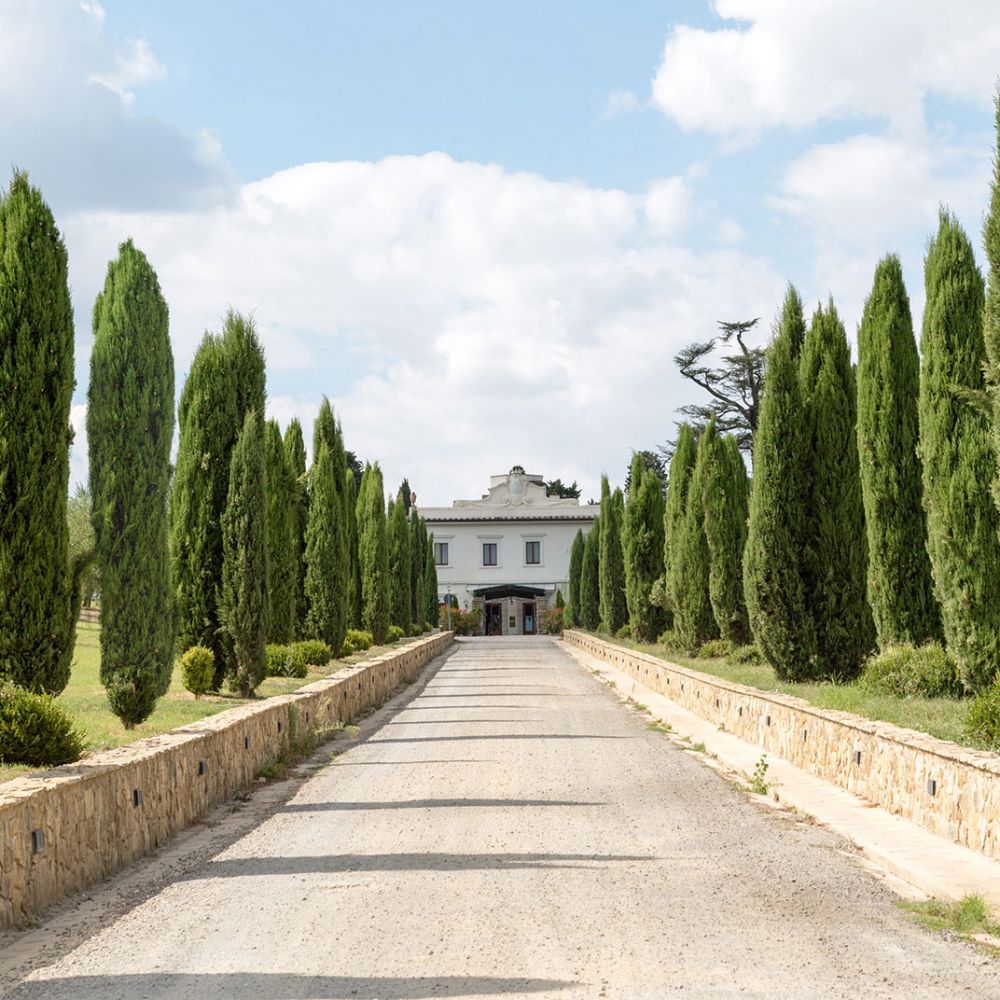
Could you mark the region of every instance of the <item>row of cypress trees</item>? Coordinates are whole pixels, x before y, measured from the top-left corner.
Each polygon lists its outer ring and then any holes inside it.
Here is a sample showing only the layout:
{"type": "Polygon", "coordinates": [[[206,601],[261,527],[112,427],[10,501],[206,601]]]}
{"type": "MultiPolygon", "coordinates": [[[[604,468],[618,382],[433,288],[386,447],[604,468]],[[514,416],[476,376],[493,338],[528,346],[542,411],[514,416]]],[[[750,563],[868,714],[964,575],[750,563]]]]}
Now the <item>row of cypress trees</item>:
{"type": "Polygon", "coordinates": [[[121,245],[95,304],[87,421],[95,550],[69,559],[67,520],[71,400],[74,385],[73,330],[65,248],[49,207],[20,171],[0,199],[0,595],[0,678],[28,689],[58,694],[68,682],[81,596],[80,580],[90,558],[98,558],[102,581],[101,676],[112,709],[129,728],[145,720],[169,686],[175,653],[200,644],[215,653],[217,689],[225,680],[239,693],[249,695],[265,676],[265,642],[321,637],[338,653],[349,625],[363,623],[383,642],[390,622],[403,628],[436,618],[437,587],[430,535],[402,492],[387,526],[382,477],[377,465],[367,468],[358,498],[339,423],[325,399],[316,423],[312,465],[307,472],[301,425],[293,419],[283,438],[277,422],[265,420],[265,357],[251,318],[229,311],[220,334],[206,334],[193,360],[177,409],[180,439],[173,478],[169,461],[174,428],[174,371],[166,304],[152,265],[130,240],[121,245]]]}

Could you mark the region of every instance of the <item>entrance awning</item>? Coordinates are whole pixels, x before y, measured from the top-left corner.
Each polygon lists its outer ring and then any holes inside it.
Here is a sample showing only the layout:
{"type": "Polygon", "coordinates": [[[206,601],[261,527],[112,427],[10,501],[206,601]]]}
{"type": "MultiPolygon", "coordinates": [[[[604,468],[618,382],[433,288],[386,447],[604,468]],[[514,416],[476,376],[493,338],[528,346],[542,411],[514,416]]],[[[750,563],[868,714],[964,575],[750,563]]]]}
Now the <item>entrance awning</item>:
{"type": "Polygon", "coordinates": [[[546,591],[542,588],[532,587],[524,585],[509,584],[480,588],[472,591],[473,597],[482,598],[486,601],[500,600],[506,598],[523,598],[528,599],[545,597],[546,591]]]}

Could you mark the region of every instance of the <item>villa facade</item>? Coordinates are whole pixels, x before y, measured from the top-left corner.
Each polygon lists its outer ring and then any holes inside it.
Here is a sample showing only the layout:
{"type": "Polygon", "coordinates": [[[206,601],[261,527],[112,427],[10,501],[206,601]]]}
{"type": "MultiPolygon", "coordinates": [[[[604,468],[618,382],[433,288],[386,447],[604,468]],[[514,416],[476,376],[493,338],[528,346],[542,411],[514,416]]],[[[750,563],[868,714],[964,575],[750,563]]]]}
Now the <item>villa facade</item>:
{"type": "Polygon", "coordinates": [[[543,478],[515,466],[508,474],[491,477],[489,491],[478,500],[456,500],[451,507],[419,508],[434,539],[440,601],[454,597],[462,609],[480,608],[483,633],[490,635],[530,635],[539,632],[542,611],[555,605],[557,591],[567,600],[571,548],[578,530],[588,534],[599,513],[599,506],[582,504],[576,499],[547,496],[543,478]]]}

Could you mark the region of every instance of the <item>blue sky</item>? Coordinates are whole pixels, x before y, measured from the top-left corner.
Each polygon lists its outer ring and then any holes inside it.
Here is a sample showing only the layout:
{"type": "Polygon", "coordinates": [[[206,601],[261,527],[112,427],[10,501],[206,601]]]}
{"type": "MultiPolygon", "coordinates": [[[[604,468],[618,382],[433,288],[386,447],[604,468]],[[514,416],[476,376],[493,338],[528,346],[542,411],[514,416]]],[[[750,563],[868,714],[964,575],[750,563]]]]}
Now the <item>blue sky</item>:
{"type": "MultiPolygon", "coordinates": [[[[0,159],[26,168],[51,202],[68,243],[77,326],[76,425],[85,416],[90,310],[108,260],[128,235],[148,253],[167,295],[179,385],[203,330],[217,326],[228,305],[254,312],[269,359],[269,412],[283,423],[294,414],[309,422],[325,392],[341,413],[349,445],[365,457],[381,458],[390,483],[406,474],[426,504],[480,494],[489,476],[518,463],[549,476],[576,479],[593,495],[603,470],[621,482],[631,450],[671,438],[675,408],[695,396],[673,368],[671,357],[684,342],[711,335],[715,321],[761,315],[761,340],[790,280],[810,303],[833,294],[852,337],[875,263],[885,251],[900,252],[919,325],[923,250],[941,202],[952,206],[978,243],[993,146],[991,97],[1000,65],[1000,26],[989,0],[965,0],[948,8],[930,0],[726,0],[671,3],[251,2],[0,0],[0,159]]],[[[72,458],[74,479],[86,477],[86,439],[79,433],[72,458]]]]}

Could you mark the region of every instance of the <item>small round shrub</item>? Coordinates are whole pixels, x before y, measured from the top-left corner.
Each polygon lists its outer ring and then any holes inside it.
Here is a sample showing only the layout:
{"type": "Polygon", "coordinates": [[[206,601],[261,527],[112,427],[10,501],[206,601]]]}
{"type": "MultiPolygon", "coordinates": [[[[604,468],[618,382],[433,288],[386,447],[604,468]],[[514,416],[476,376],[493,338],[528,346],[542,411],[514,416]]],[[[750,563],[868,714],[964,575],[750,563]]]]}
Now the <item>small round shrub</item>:
{"type": "Polygon", "coordinates": [[[305,678],[308,674],[308,662],[303,652],[297,645],[269,644],[266,647],[267,675],[273,677],[280,677],[305,678]]]}
{"type": "Polygon", "coordinates": [[[182,682],[185,688],[198,699],[212,688],[215,671],[215,658],[212,650],[202,646],[193,646],[184,652],[179,659],[179,664],[182,682]]]}
{"type": "Polygon", "coordinates": [[[623,624],[615,634],[615,638],[627,640],[631,640],[633,636],[632,629],[630,624],[623,624]]]}
{"type": "Polygon", "coordinates": [[[356,651],[356,647],[350,638],[345,638],[344,642],[339,654],[339,658],[345,658],[353,655],[356,651]]]}
{"type": "Polygon", "coordinates": [[[387,644],[393,644],[404,638],[404,630],[398,626],[394,625],[390,625],[387,634],[387,644]]]}
{"type": "Polygon", "coordinates": [[[969,706],[964,725],[964,735],[974,746],[1000,753],[1000,685],[994,684],[972,700],[969,706]]]}
{"type": "Polygon", "coordinates": [[[728,657],[733,651],[734,646],[730,640],[720,639],[713,639],[707,641],[700,646],[697,652],[697,658],[704,659],[728,657]]]}
{"type": "Polygon", "coordinates": [[[763,665],[765,661],[758,647],[754,644],[749,644],[736,647],[725,657],[730,664],[737,664],[763,665]]]}
{"type": "Polygon", "coordinates": [[[666,652],[683,655],[687,650],[677,637],[675,630],[668,629],[658,637],[657,644],[663,646],[666,652]]]}
{"type": "Polygon", "coordinates": [[[943,697],[958,694],[958,682],[955,664],[940,644],[932,642],[920,647],[902,645],[889,647],[867,661],[860,679],[860,684],[870,691],[901,697],[943,697]]]}
{"type": "Polygon", "coordinates": [[[0,763],[21,764],[36,767],[51,767],[72,762],[78,759],[84,748],[84,737],[74,726],[71,718],[52,696],[32,693],[5,682],[0,687],[0,763]]]}
{"type": "Polygon", "coordinates": [[[307,665],[324,666],[333,658],[331,649],[325,642],[315,639],[308,639],[291,644],[307,665]]]}
{"type": "Polygon", "coordinates": [[[351,642],[356,652],[366,650],[374,644],[373,634],[369,631],[351,628],[347,630],[347,640],[351,642]]]}
{"type": "Polygon", "coordinates": [[[406,635],[409,637],[414,637],[422,634],[422,628],[419,624],[410,622],[406,629],[406,635]]]}

